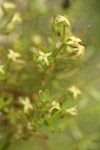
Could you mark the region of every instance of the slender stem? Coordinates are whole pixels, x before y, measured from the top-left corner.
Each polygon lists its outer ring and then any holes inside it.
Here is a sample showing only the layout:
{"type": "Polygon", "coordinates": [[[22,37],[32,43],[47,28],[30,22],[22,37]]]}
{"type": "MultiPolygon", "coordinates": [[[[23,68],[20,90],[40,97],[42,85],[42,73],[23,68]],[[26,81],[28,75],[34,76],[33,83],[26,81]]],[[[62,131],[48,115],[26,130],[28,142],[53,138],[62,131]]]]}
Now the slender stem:
{"type": "Polygon", "coordinates": [[[63,40],[65,40],[66,30],[66,28],[64,24],[63,26],[63,40]]]}

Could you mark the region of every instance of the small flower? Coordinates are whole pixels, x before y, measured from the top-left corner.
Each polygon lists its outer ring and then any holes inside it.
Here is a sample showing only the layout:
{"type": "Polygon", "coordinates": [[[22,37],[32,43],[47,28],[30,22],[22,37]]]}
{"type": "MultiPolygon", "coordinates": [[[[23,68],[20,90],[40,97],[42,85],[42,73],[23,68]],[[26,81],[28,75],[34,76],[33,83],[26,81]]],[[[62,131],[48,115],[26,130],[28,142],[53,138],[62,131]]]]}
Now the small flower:
{"type": "Polygon", "coordinates": [[[69,41],[68,40],[67,44],[72,46],[77,47],[81,41],[82,40],[73,36],[70,36],[69,41]]]}
{"type": "Polygon", "coordinates": [[[4,68],[4,66],[2,65],[0,65],[0,73],[4,74],[5,73],[4,68]]]}
{"type": "Polygon", "coordinates": [[[76,115],[77,115],[77,108],[76,107],[78,106],[73,106],[75,107],[72,107],[66,110],[67,113],[73,116],[76,115]]]}
{"type": "Polygon", "coordinates": [[[29,98],[27,97],[24,99],[22,99],[21,97],[20,102],[24,107],[24,112],[26,113],[31,109],[32,111],[33,108],[31,103],[30,102],[29,98]]]}
{"type": "Polygon", "coordinates": [[[50,53],[46,53],[46,54],[41,51],[39,51],[39,55],[41,56],[38,57],[38,61],[44,61],[47,66],[49,65],[48,57],[52,54],[52,52],[50,53]]]}
{"type": "Polygon", "coordinates": [[[58,102],[54,101],[52,102],[52,106],[49,110],[50,114],[54,109],[56,109],[60,111],[61,110],[60,105],[58,102]]]}
{"type": "Polygon", "coordinates": [[[77,98],[77,96],[81,94],[81,92],[78,88],[73,85],[74,86],[69,87],[68,90],[69,91],[72,93],[75,99],[77,98]]]}
{"type": "Polygon", "coordinates": [[[20,14],[21,13],[15,13],[13,17],[11,22],[13,23],[18,22],[16,23],[21,23],[22,21],[20,14]]]}
{"type": "Polygon", "coordinates": [[[74,37],[76,36],[71,36],[70,39],[71,40],[74,42],[78,42],[77,43],[81,42],[81,39],[74,37]]]}
{"type": "Polygon", "coordinates": [[[78,47],[73,49],[76,51],[77,51],[76,56],[77,57],[79,57],[84,55],[85,49],[83,45],[78,45],[78,47]]]}
{"type": "Polygon", "coordinates": [[[66,25],[70,26],[70,24],[69,20],[65,17],[64,16],[58,15],[55,20],[55,23],[64,23],[66,25]]]}
{"type": "Polygon", "coordinates": [[[7,25],[7,28],[10,30],[14,30],[12,29],[16,28],[16,25],[21,23],[22,21],[20,14],[21,13],[15,13],[12,18],[11,22],[7,25]]]}
{"type": "Polygon", "coordinates": [[[21,57],[20,56],[20,54],[16,52],[14,52],[14,51],[10,49],[9,51],[8,58],[12,60],[13,62],[17,62],[17,58],[21,57]]]}

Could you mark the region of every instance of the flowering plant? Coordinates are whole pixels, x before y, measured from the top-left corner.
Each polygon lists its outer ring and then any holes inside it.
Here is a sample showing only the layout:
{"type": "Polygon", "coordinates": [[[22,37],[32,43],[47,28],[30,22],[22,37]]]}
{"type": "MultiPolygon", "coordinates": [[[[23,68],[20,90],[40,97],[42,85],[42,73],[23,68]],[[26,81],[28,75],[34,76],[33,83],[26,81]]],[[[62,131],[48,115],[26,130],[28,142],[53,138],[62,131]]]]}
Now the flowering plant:
{"type": "MultiPolygon", "coordinates": [[[[8,138],[9,136],[13,137],[13,140],[23,139],[27,139],[32,138],[34,134],[39,134],[44,127],[47,127],[50,131],[55,132],[60,132],[64,129],[63,124],[64,120],[67,121],[72,117],[78,114],[78,102],[77,100],[81,98],[82,91],[78,87],[72,83],[69,83],[66,81],[72,79],[72,77],[77,71],[77,66],[83,61],[81,61],[85,51],[84,45],[81,39],[73,35],[71,28],[71,24],[67,17],[60,15],[56,16],[52,21],[52,26],[53,34],[48,37],[48,41],[47,46],[42,45],[43,42],[41,36],[30,36],[31,41],[27,50],[27,45],[24,40],[28,40],[23,38],[23,34],[16,31],[20,31],[21,25],[23,25],[24,20],[21,18],[21,14],[16,13],[11,16],[9,16],[9,20],[3,25],[2,24],[2,29],[5,29],[9,34],[7,38],[10,38],[9,47],[8,45],[5,49],[4,44],[0,50],[0,58],[1,56],[0,65],[0,91],[1,89],[0,98],[0,128],[3,128],[0,132],[2,138],[8,138]],[[9,132],[7,129],[9,128],[9,132]]],[[[8,4],[2,6],[5,10],[3,15],[6,15],[7,8],[8,4]]],[[[15,5],[10,5],[10,10],[16,7],[15,5]]]]}

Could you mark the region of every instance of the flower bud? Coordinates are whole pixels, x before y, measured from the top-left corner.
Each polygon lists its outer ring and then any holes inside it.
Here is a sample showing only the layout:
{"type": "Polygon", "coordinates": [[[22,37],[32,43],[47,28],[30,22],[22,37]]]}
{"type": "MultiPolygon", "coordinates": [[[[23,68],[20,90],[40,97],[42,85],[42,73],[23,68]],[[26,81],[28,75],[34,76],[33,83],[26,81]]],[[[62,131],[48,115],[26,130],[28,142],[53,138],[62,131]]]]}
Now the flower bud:
{"type": "Polygon", "coordinates": [[[58,23],[63,24],[69,26],[70,26],[70,22],[69,21],[66,17],[59,15],[58,15],[55,20],[56,25],[58,23]]]}

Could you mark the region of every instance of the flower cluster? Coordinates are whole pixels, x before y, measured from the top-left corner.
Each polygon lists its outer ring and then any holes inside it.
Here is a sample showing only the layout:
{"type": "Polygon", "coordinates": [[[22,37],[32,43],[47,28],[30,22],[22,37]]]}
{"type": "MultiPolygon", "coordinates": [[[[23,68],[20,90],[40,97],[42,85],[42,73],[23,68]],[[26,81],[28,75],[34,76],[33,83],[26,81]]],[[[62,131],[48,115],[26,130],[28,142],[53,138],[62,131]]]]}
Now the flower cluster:
{"type": "Polygon", "coordinates": [[[62,24],[69,26],[70,26],[70,22],[69,21],[66,17],[59,15],[55,18],[55,24],[59,24],[57,23],[62,24]]]}
{"type": "Polygon", "coordinates": [[[77,59],[79,57],[84,55],[85,49],[82,43],[82,40],[74,36],[71,36],[67,39],[66,44],[68,47],[68,51],[69,53],[73,53],[74,51],[75,55],[74,58],[77,59]]]}
{"type": "Polygon", "coordinates": [[[48,67],[49,63],[48,58],[52,53],[53,52],[49,53],[45,53],[41,51],[39,51],[39,54],[38,61],[41,61],[44,62],[48,67]]]}
{"type": "MultiPolygon", "coordinates": [[[[20,98],[20,104],[23,105],[23,109],[25,114],[24,115],[24,120],[25,118],[27,122],[27,126],[28,130],[36,130],[40,127],[42,127],[45,123],[45,127],[46,125],[51,131],[51,127],[55,127],[54,131],[57,127],[56,126],[56,122],[62,118],[66,117],[70,115],[70,117],[73,116],[77,115],[77,106],[69,107],[70,108],[65,108],[62,106],[64,102],[61,105],[58,101],[50,99],[50,98],[47,91],[46,90],[44,91],[40,91],[39,94],[40,96],[36,99],[34,100],[34,104],[30,103],[30,99],[28,97],[24,98],[26,99],[20,98]],[[33,114],[33,117],[30,115],[33,114]]],[[[59,130],[60,132],[60,127],[59,130]]]]}
{"type": "MultiPolygon", "coordinates": [[[[39,54],[38,58],[37,58],[40,63],[42,62],[42,63],[47,65],[48,67],[50,64],[50,60],[49,58],[53,59],[51,60],[56,60],[58,55],[60,55],[60,58],[62,53],[62,56],[65,56],[64,55],[69,59],[74,60],[76,60],[84,55],[85,49],[84,44],[83,44],[81,39],[72,35],[71,30],[71,26],[69,21],[68,18],[67,18],[63,16],[59,15],[54,19],[53,23],[54,31],[56,32],[56,36],[55,39],[57,39],[56,43],[57,44],[53,46],[55,47],[49,48],[47,48],[46,54],[43,50],[39,50],[39,54]]],[[[51,45],[49,46],[51,47],[51,45]]],[[[62,57],[62,59],[64,58],[62,57]]]]}
{"type": "MultiPolygon", "coordinates": [[[[67,74],[70,78],[70,71],[74,68],[75,60],[79,59],[80,57],[84,55],[85,49],[84,45],[81,39],[73,35],[71,29],[71,24],[68,19],[68,18],[64,16],[59,15],[54,18],[53,24],[53,28],[54,34],[52,37],[48,37],[48,43],[44,44],[47,46],[40,45],[43,43],[41,37],[37,34],[33,35],[33,33],[30,38],[31,42],[29,40],[29,49],[27,52],[27,42],[26,42],[19,35],[20,38],[13,40],[12,49],[8,48],[8,50],[1,54],[2,58],[0,64],[0,72],[1,88],[2,92],[0,102],[0,111],[1,115],[8,119],[6,121],[0,118],[0,124],[2,121],[2,124],[6,122],[7,125],[11,125],[14,129],[10,129],[11,133],[16,130],[19,131],[15,134],[19,137],[30,135],[37,132],[40,128],[45,126],[52,131],[61,131],[60,124],[62,121],[62,119],[72,117],[78,114],[78,108],[77,99],[81,97],[82,91],[72,84],[66,87],[66,82],[64,82],[64,79],[67,79],[67,74]],[[52,96],[49,95],[49,91],[44,89],[49,88],[52,96]],[[22,47],[26,48],[23,54],[22,47]],[[55,94],[58,89],[57,98],[55,94]],[[43,90],[39,91],[40,87],[43,90]]],[[[22,24],[22,20],[20,14],[16,12],[11,18],[11,22],[8,22],[6,30],[10,32],[14,31],[18,24],[22,24]]],[[[13,9],[17,6],[9,2],[3,4],[4,9],[13,9]]],[[[11,37],[15,37],[13,34],[11,37]]]]}

